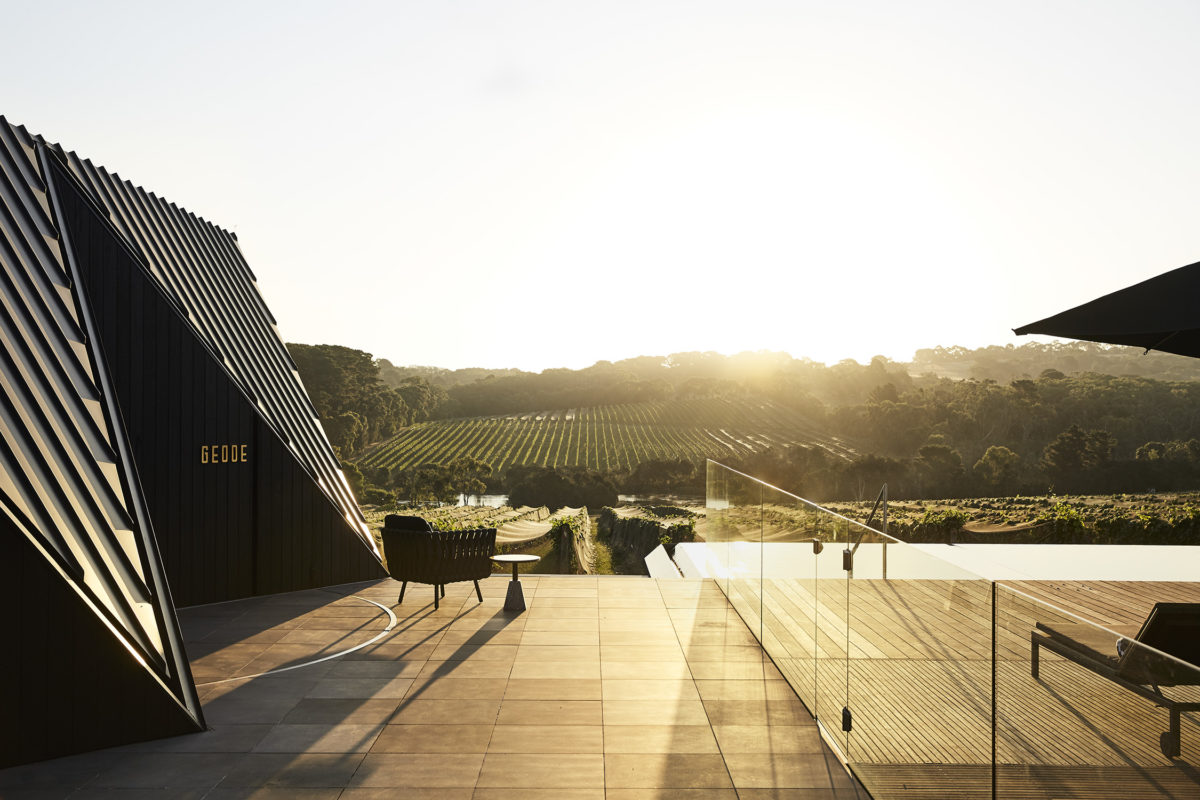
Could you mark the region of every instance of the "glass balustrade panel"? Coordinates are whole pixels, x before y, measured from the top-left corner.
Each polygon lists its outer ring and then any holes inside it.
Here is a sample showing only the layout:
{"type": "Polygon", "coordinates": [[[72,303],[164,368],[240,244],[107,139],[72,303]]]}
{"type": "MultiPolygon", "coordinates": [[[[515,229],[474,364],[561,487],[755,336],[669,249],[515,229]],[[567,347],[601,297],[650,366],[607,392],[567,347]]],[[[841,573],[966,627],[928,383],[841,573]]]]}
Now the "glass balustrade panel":
{"type": "Polygon", "coordinates": [[[846,574],[842,568],[841,553],[849,546],[850,526],[849,521],[821,510],[817,533],[823,544],[822,553],[816,559],[815,595],[816,639],[815,665],[817,702],[815,712],[829,739],[835,743],[844,760],[847,746],[846,734],[842,729],[842,714],[846,705],[847,618],[848,584],[846,574]]]}
{"type": "Polygon", "coordinates": [[[847,582],[849,630],[846,665],[847,703],[853,719],[846,752],[848,764],[876,800],[912,796],[906,786],[920,785],[937,797],[989,797],[991,785],[991,582],[953,564],[938,554],[950,545],[904,543],[855,523],[851,528],[853,559],[847,582]]]}
{"type": "Polygon", "coordinates": [[[706,487],[706,505],[704,517],[697,521],[695,539],[705,546],[701,549],[696,549],[693,556],[701,573],[715,580],[723,591],[728,595],[728,545],[732,538],[727,482],[731,471],[716,462],[710,460],[707,464],[706,487]]]}
{"type": "Polygon", "coordinates": [[[706,518],[701,528],[708,547],[704,557],[711,562],[710,570],[731,604],[757,638],[761,641],[762,519],[763,485],[760,481],[709,461],[709,482],[711,491],[706,502],[706,518]]]}
{"type": "MultiPolygon", "coordinates": [[[[815,715],[817,707],[818,573],[813,541],[820,540],[821,531],[830,531],[822,512],[810,503],[773,487],[765,487],[763,499],[762,555],[763,573],[761,604],[762,644],[779,675],[767,664],[769,676],[784,678],[807,707],[806,715],[815,715]]],[[[794,710],[783,696],[770,710],[769,719],[791,722],[794,710]]]]}

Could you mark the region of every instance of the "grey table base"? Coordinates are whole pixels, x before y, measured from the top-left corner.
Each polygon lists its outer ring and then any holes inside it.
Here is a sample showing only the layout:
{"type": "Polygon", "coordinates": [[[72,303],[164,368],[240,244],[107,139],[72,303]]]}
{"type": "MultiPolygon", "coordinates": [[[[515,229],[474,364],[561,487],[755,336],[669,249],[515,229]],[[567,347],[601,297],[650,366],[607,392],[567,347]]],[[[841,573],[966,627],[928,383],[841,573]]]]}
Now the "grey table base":
{"type": "Polygon", "coordinates": [[[518,567],[520,563],[533,563],[540,559],[536,557],[510,562],[506,559],[501,560],[494,556],[492,558],[500,563],[511,563],[513,571],[512,579],[509,583],[503,610],[507,612],[519,613],[527,610],[522,587],[518,575],[518,567]]]}
{"type": "MultiPolygon", "coordinates": [[[[507,591],[505,603],[503,607],[506,612],[524,612],[527,608],[523,594],[523,590],[520,581],[515,577],[509,582],[507,591]]],[[[514,564],[514,573],[516,568],[514,564]]]]}

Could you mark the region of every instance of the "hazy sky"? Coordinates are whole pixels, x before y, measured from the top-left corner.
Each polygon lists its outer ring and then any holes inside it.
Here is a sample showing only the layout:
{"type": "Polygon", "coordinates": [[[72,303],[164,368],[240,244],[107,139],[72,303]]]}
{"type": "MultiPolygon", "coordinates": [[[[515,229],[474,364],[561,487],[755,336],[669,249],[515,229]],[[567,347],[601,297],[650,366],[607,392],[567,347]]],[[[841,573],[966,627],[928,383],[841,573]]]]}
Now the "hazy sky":
{"type": "Polygon", "coordinates": [[[1009,329],[1200,258],[1199,4],[1192,2],[758,2],[617,2],[235,2],[156,2],[6,2],[1,113],[236,233],[287,341],[342,343],[403,364],[541,368],[691,350],[782,350],[828,362],[880,354],[907,361],[918,347],[1019,342],[1009,329]]]}

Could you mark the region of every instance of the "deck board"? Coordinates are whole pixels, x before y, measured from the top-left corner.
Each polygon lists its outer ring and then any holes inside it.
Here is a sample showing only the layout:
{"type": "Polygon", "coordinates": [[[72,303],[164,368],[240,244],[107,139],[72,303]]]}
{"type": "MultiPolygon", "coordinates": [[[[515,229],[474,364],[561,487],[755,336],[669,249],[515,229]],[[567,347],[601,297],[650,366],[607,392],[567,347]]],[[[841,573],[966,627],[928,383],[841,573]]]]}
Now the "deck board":
{"type": "MultiPolygon", "coordinates": [[[[997,796],[1006,800],[1097,800],[1157,798],[1170,798],[1174,800],[1195,800],[1197,789],[1195,781],[1183,770],[1168,768],[1133,769],[1105,767],[1036,767],[1002,766],[997,773],[997,796]]],[[[863,766],[859,772],[876,797],[903,797],[909,800],[991,800],[991,773],[987,766],[933,765],[900,765],[887,767],[863,766]]]]}

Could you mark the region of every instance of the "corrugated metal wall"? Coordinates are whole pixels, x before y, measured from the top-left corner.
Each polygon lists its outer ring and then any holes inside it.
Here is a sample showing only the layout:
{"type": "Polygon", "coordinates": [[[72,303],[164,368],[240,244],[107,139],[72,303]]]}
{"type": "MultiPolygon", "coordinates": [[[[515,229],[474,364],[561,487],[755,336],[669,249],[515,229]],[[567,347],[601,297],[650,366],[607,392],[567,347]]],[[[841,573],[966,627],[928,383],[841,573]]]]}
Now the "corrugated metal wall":
{"type": "Polygon", "coordinates": [[[106,375],[88,331],[88,320],[66,250],[61,244],[42,149],[34,137],[0,118],[0,487],[0,627],[6,642],[0,662],[0,765],[202,728],[202,718],[149,521],[113,396],[106,391],[106,375]]]}
{"type": "Polygon", "coordinates": [[[178,306],[199,340],[205,344],[255,406],[257,411],[355,529],[370,550],[375,547],[336,458],[269,311],[234,235],[82,158],[55,148],[74,176],[109,215],[109,223],[131,247],[154,280],[178,306]]]}
{"type": "Polygon", "coordinates": [[[0,766],[198,729],[204,724],[171,603],[195,604],[385,576],[377,551],[255,282],[232,235],[0,118],[0,532],[0,625],[7,646],[0,662],[0,766]]]}
{"type": "Polygon", "coordinates": [[[4,632],[5,650],[0,662],[0,768],[117,745],[198,731],[203,728],[160,682],[148,676],[147,671],[99,619],[92,608],[13,521],[0,514],[0,623],[4,632]]]}
{"type": "MultiPolygon", "coordinates": [[[[63,172],[54,177],[65,220],[67,240],[80,265],[106,363],[124,417],[175,602],[183,606],[382,577],[385,573],[357,530],[358,509],[350,519],[335,494],[326,492],[295,449],[283,441],[274,423],[284,416],[261,413],[282,398],[263,390],[247,393],[228,368],[236,360],[223,351],[218,355],[126,242],[116,235],[84,189],[63,172]]],[[[232,295],[218,311],[232,320],[242,312],[232,295]]],[[[221,347],[251,346],[243,339],[222,333],[221,347]]]]}

